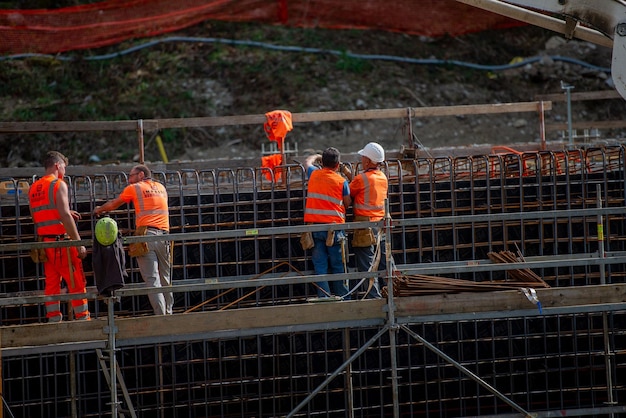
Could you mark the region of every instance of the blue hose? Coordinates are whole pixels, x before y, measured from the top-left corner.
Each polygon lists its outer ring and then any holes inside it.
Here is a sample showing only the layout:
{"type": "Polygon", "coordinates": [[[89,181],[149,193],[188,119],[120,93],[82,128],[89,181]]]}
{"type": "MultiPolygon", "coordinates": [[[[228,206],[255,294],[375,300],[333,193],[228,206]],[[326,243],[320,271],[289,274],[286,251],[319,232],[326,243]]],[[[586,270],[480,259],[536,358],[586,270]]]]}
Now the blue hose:
{"type": "MultiPolygon", "coordinates": [[[[28,53],[5,56],[0,56],[0,61],[41,57],[64,61],[73,61],[80,60],[89,61],[106,60],[122,56],[163,43],[180,42],[215,43],[230,45],[255,47],[284,52],[295,52],[315,54],[323,54],[348,57],[365,60],[379,60],[424,65],[433,65],[456,66],[487,71],[499,71],[516,68],[540,61],[547,57],[543,56],[535,56],[504,65],[485,65],[455,60],[421,59],[384,55],[356,54],[344,51],[304,47],[277,45],[262,42],[246,40],[237,40],[220,38],[186,37],[174,36],[155,40],[120,51],[108,54],[85,57],[79,57],[32,53],[28,53]]],[[[547,56],[554,61],[560,61],[577,65],[597,71],[611,73],[610,68],[597,66],[577,59],[558,56],[547,56]]]]}

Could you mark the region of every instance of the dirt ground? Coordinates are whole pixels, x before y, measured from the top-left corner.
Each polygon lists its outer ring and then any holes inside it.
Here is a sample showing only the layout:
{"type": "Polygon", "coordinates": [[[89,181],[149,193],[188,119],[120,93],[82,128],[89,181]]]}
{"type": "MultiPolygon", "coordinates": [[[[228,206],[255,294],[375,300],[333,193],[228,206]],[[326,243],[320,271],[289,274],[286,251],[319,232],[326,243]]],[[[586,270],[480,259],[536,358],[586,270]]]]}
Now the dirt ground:
{"type": "MultiPolygon", "coordinates": [[[[612,80],[607,72],[562,61],[557,57],[568,57],[599,67],[610,68],[611,50],[582,41],[566,40],[560,35],[537,28],[528,27],[505,31],[481,33],[460,38],[437,40],[394,34],[369,34],[359,40],[348,41],[352,52],[363,54],[384,54],[416,58],[434,58],[489,65],[501,65],[533,57],[540,57],[538,61],[520,67],[498,71],[474,71],[457,65],[435,65],[431,66],[381,61],[367,61],[359,71],[332,71],[327,60],[305,54],[291,57],[294,76],[300,76],[298,63],[307,65],[307,76],[312,80],[324,78],[323,86],[315,89],[315,82],[304,84],[297,91],[283,92],[288,104],[277,102],[275,108],[284,108],[293,112],[310,111],[356,110],[523,102],[536,100],[539,94],[567,94],[564,86],[571,86],[570,92],[610,90],[612,80]]],[[[436,117],[413,119],[413,145],[427,152],[436,148],[467,147],[470,154],[475,147],[540,142],[540,122],[538,113],[514,113],[510,114],[436,117]]],[[[370,121],[349,121],[296,124],[293,131],[287,135],[286,142],[300,154],[321,150],[327,146],[335,146],[345,153],[354,153],[370,140],[378,141],[389,151],[398,151],[411,144],[405,120],[378,119],[370,121]]],[[[231,140],[211,148],[193,147],[175,158],[182,160],[251,157],[259,155],[259,144],[269,146],[261,132],[252,144],[243,138],[231,140]]],[[[572,104],[572,121],[619,119],[626,115],[626,109],[621,99],[572,104]]],[[[260,102],[256,92],[230,91],[218,78],[208,94],[220,97],[220,103],[260,102]]],[[[567,107],[565,102],[554,102],[552,111],[546,112],[546,122],[567,122],[567,107]]],[[[567,132],[548,132],[548,141],[562,142],[567,132]]],[[[605,138],[620,141],[626,132],[599,132],[605,138]]],[[[265,93],[271,102],[274,95],[270,90],[265,93]]],[[[269,104],[262,112],[273,109],[269,104]]]]}
{"type": "MultiPolygon", "coordinates": [[[[539,94],[566,94],[563,85],[571,85],[571,92],[612,90],[612,81],[606,68],[610,67],[611,53],[609,49],[581,41],[567,40],[555,33],[534,27],[525,27],[453,38],[435,39],[382,32],[334,31],[307,31],[249,25],[207,23],[174,35],[236,39],[262,39],[266,43],[317,47],[359,54],[381,54],[412,59],[439,59],[438,65],[375,59],[357,59],[344,55],[279,52],[262,48],[201,44],[162,45],[96,68],[87,67],[76,70],[68,64],[50,65],[50,71],[80,80],[85,91],[71,91],[54,102],[54,120],[92,120],[80,114],[87,105],[106,109],[100,119],[117,119],[116,115],[146,118],[167,118],[261,114],[277,109],[286,109],[293,113],[524,102],[536,100],[539,94]],[[458,63],[502,66],[530,58],[535,60],[519,67],[507,69],[472,69],[458,63]],[[132,95],[146,85],[155,99],[132,95]],[[563,61],[561,57],[578,60],[585,65],[563,61]],[[70,104],[80,102],[79,113],[70,104]]],[[[478,147],[539,142],[539,116],[535,113],[416,118],[412,119],[413,143],[425,152],[444,147],[478,147]]],[[[405,120],[379,119],[368,121],[317,122],[296,124],[285,140],[300,155],[334,146],[344,153],[354,153],[369,141],[378,141],[389,151],[398,151],[411,144],[405,120]]],[[[102,133],[94,137],[71,134],[38,137],[38,147],[32,147],[32,136],[0,135],[0,165],[11,167],[36,165],[41,149],[57,148],[65,151],[78,164],[112,160],[123,161],[136,160],[137,156],[128,143],[134,141],[133,134],[123,137],[102,133]]],[[[261,126],[227,127],[187,129],[170,138],[162,132],[168,159],[172,161],[254,158],[270,145],[261,126]]],[[[572,103],[572,121],[620,120],[626,116],[626,108],[622,99],[572,103]]],[[[41,99],[30,94],[21,96],[15,90],[9,95],[0,94],[0,120],[11,121],[17,106],[34,120],[42,120],[41,99]]],[[[555,103],[552,110],[546,113],[546,123],[567,121],[566,103],[555,103]]],[[[146,158],[151,161],[160,160],[155,133],[146,136],[146,158]]],[[[0,66],[27,74],[36,65],[31,62],[0,61],[0,66]]],[[[602,140],[620,142],[626,134],[626,130],[599,132],[602,140]]],[[[548,141],[561,141],[565,132],[548,132],[548,141]]],[[[121,45],[103,52],[122,49],[121,45]]]]}

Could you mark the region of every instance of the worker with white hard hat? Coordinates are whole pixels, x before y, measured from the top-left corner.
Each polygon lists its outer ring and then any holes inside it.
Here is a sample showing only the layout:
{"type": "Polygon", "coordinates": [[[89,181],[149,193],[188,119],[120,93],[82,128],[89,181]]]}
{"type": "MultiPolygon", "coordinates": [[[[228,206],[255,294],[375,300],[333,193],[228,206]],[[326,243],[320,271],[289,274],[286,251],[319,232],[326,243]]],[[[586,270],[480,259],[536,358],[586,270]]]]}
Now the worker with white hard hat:
{"type": "Polygon", "coordinates": [[[357,153],[360,155],[369,159],[373,163],[377,163],[373,165],[378,167],[378,163],[382,163],[385,158],[385,153],[383,147],[379,144],[375,142],[370,142],[362,149],[357,153]]]}
{"type": "MultiPolygon", "coordinates": [[[[388,180],[385,174],[380,169],[380,165],[385,159],[385,153],[383,147],[375,142],[370,142],[357,153],[361,156],[361,166],[362,172],[354,177],[350,183],[350,192],[353,204],[354,221],[380,221],[385,216],[385,207],[384,203],[388,192],[388,180]]],[[[381,246],[380,238],[381,232],[379,228],[355,229],[352,244],[358,271],[372,271],[385,270],[384,251],[376,252],[377,246],[381,246]]],[[[368,286],[361,286],[366,298],[381,298],[378,278],[369,281],[368,286]]]]}

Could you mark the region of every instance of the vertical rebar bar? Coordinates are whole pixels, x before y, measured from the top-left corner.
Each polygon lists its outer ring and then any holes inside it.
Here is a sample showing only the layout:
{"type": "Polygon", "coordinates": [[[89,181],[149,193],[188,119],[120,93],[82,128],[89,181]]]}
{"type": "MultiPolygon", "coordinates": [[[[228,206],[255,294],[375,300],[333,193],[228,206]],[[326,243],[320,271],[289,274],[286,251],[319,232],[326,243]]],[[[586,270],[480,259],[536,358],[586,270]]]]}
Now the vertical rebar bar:
{"type": "Polygon", "coordinates": [[[539,120],[540,136],[541,150],[545,150],[546,148],[546,138],[545,115],[545,108],[544,101],[540,101],[539,106],[539,120]]]}
{"type": "Polygon", "coordinates": [[[76,403],[77,401],[77,396],[76,373],[76,354],[73,350],[69,354],[69,363],[70,367],[69,376],[70,381],[71,403],[70,408],[71,406],[71,418],[77,418],[78,416],[76,403]]]}
{"type": "Polygon", "coordinates": [[[390,355],[392,378],[393,417],[398,418],[399,416],[398,378],[397,361],[397,351],[396,347],[398,326],[395,316],[395,309],[393,281],[393,276],[394,264],[391,247],[391,218],[389,210],[389,200],[385,198],[385,216],[384,220],[386,240],[385,238],[386,265],[388,294],[388,318],[390,342],[390,355]]]}
{"type": "MultiPolygon", "coordinates": [[[[599,258],[605,258],[604,245],[603,218],[603,217],[600,213],[597,216],[597,232],[598,250],[598,254],[599,258]]],[[[601,184],[596,184],[596,198],[597,208],[602,209],[601,184]]],[[[605,271],[604,265],[600,265],[600,284],[606,284],[605,271]]]]}
{"type": "MultiPolygon", "coordinates": [[[[346,416],[350,418],[355,418],[354,409],[354,392],[352,377],[352,364],[353,363],[349,362],[346,368],[346,373],[345,377],[346,381],[347,409],[346,416]]],[[[350,340],[350,328],[344,328],[343,332],[344,336],[343,340],[344,344],[344,361],[348,360],[350,356],[351,343],[350,340]]]]}
{"type": "Polygon", "coordinates": [[[406,120],[407,127],[408,145],[410,150],[414,149],[413,137],[412,116],[412,110],[409,106],[409,108],[407,108],[407,122],[406,120]]]}
{"type": "MultiPolygon", "coordinates": [[[[609,406],[614,404],[613,394],[612,373],[612,364],[611,357],[612,355],[608,327],[608,315],[606,311],[602,312],[603,326],[603,336],[605,351],[605,362],[607,385],[607,397],[609,406]]],[[[604,248],[603,218],[600,213],[597,217],[598,250],[598,255],[601,259],[605,257],[604,248]]],[[[596,187],[597,203],[598,210],[602,208],[602,198],[601,194],[602,190],[601,185],[597,183],[596,187]]],[[[606,284],[605,269],[604,265],[600,265],[600,284],[606,284]]],[[[609,415],[613,418],[613,413],[609,415]]]]}
{"type": "Polygon", "coordinates": [[[572,123],[572,119],[571,96],[571,90],[575,86],[567,85],[561,80],[561,88],[566,91],[567,101],[567,114],[568,134],[569,142],[570,146],[573,145],[572,123]]]}
{"type": "Polygon", "coordinates": [[[117,330],[115,323],[114,308],[114,304],[117,297],[111,296],[106,300],[108,307],[108,335],[109,357],[109,362],[111,401],[111,410],[112,418],[116,418],[118,415],[118,410],[117,379],[116,347],[115,334],[117,330]]]}

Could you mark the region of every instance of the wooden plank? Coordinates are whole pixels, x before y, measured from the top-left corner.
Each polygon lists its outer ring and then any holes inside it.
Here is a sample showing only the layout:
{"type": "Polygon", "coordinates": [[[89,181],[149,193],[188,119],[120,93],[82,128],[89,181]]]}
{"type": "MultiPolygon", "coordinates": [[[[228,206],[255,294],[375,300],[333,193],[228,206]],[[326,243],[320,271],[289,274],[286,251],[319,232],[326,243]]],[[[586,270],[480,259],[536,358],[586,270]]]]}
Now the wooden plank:
{"type": "MultiPolygon", "coordinates": [[[[470,105],[448,106],[420,108],[412,108],[413,112],[412,117],[452,116],[461,115],[484,114],[493,114],[523,112],[537,112],[540,110],[541,102],[521,102],[519,103],[508,103],[480,105],[470,105]]],[[[552,110],[552,102],[543,102],[543,111],[552,110]]]]}
{"type": "MultiPolygon", "coordinates": [[[[614,120],[612,121],[586,121],[576,122],[572,123],[572,129],[576,130],[593,129],[621,129],[626,127],[626,120],[614,120]]],[[[546,131],[569,131],[568,123],[551,123],[546,125],[546,131]]]]}
{"type": "MultiPolygon", "coordinates": [[[[493,114],[519,112],[538,112],[540,108],[540,102],[523,102],[519,103],[487,104],[414,108],[378,109],[370,110],[294,113],[291,120],[295,123],[303,123],[328,121],[393,119],[406,118],[410,111],[412,117],[450,116],[480,114],[493,114]]],[[[138,121],[79,121],[53,122],[0,122],[0,133],[78,132],[95,131],[137,131],[138,121]]],[[[216,117],[207,117],[142,120],[143,130],[147,132],[170,128],[180,128],[262,124],[267,120],[264,114],[216,117]]],[[[552,106],[551,102],[543,102],[544,110],[550,110],[552,106]]]]}
{"type": "MultiPolygon", "coordinates": [[[[407,117],[409,110],[411,113],[411,117],[425,117],[450,116],[480,114],[492,114],[522,112],[538,112],[540,108],[540,102],[521,102],[519,103],[487,104],[469,105],[446,106],[415,108],[405,108],[373,110],[351,111],[321,112],[315,112],[296,114],[292,117],[294,122],[311,122],[326,121],[349,120],[369,120],[407,117]]],[[[544,110],[550,110],[552,107],[550,102],[544,102],[544,110]]]]}
{"type": "MultiPolygon", "coordinates": [[[[623,100],[622,96],[615,90],[603,90],[605,91],[583,92],[576,92],[570,94],[571,101],[603,100],[614,99],[619,99],[623,100]]],[[[535,96],[535,99],[539,101],[564,102],[567,100],[567,96],[565,92],[561,93],[540,95],[535,96]]]]}
{"type": "MultiPolygon", "coordinates": [[[[138,126],[138,121],[131,120],[129,121],[55,121],[33,122],[0,122],[0,132],[7,133],[34,133],[57,132],[81,132],[104,131],[136,131],[138,126]]],[[[158,129],[158,123],[154,120],[147,120],[142,121],[145,131],[154,131],[158,129]]]]}
{"type": "Polygon", "coordinates": [[[159,129],[172,128],[199,127],[231,126],[236,125],[247,125],[251,124],[262,125],[266,120],[265,115],[243,115],[239,116],[207,117],[183,118],[158,119],[157,122],[159,129]]]}
{"type": "MultiPolygon", "coordinates": [[[[117,341],[177,336],[182,340],[188,335],[234,330],[257,330],[262,333],[263,329],[282,327],[286,329],[293,326],[320,324],[320,329],[347,321],[386,320],[386,299],[302,304],[192,313],[167,316],[150,316],[131,318],[117,318],[115,324],[118,328],[117,341]]],[[[533,309],[533,306],[518,289],[495,292],[477,292],[396,298],[396,318],[402,317],[524,310],[533,309]]],[[[96,341],[107,341],[107,336],[104,331],[108,324],[105,317],[85,322],[71,321],[55,324],[36,324],[0,327],[0,345],[3,349],[96,341]]],[[[603,285],[559,288],[536,289],[537,295],[543,306],[544,312],[549,313],[549,308],[597,305],[626,302],[626,284],[603,285]]]]}
{"type": "Polygon", "coordinates": [[[100,341],[107,340],[107,336],[103,330],[107,326],[106,317],[89,321],[71,321],[49,324],[35,324],[1,327],[0,330],[0,338],[2,349],[31,346],[38,346],[80,342],[93,341],[100,341]]]}
{"type": "MultiPolygon", "coordinates": [[[[396,299],[396,317],[451,314],[531,309],[532,305],[519,290],[499,291],[496,296],[493,292],[479,293],[475,292],[443,295],[428,297],[409,297],[396,299]]],[[[626,284],[617,284],[615,285],[605,285],[559,288],[535,289],[544,309],[555,307],[563,307],[626,302],[626,284]]]]}
{"type": "MultiPolygon", "coordinates": [[[[236,329],[241,330],[270,327],[288,327],[294,325],[300,325],[358,320],[378,319],[383,320],[387,317],[383,310],[386,300],[375,300],[317,303],[204,312],[163,316],[152,316],[132,318],[117,318],[115,323],[119,330],[116,336],[117,340],[162,337],[175,335],[179,336],[236,329]]],[[[34,324],[19,326],[0,327],[0,347],[11,348],[91,341],[103,341],[108,338],[103,329],[108,325],[105,318],[85,322],[69,321],[56,324],[34,324]]]]}
{"type": "Polygon", "coordinates": [[[315,303],[257,308],[236,309],[220,311],[193,313],[182,315],[174,315],[163,317],[147,317],[140,321],[133,319],[122,319],[117,322],[119,330],[118,339],[150,338],[166,335],[183,335],[230,330],[244,330],[261,329],[267,327],[288,327],[296,325],[325,324],[331,324],[335,322],[376,319],[383,321],[386,317],[384,310],[385,300],[377,300],[334,302],[315,303]],[[163,334],[163,329],[169,330],[163,334]]]}

